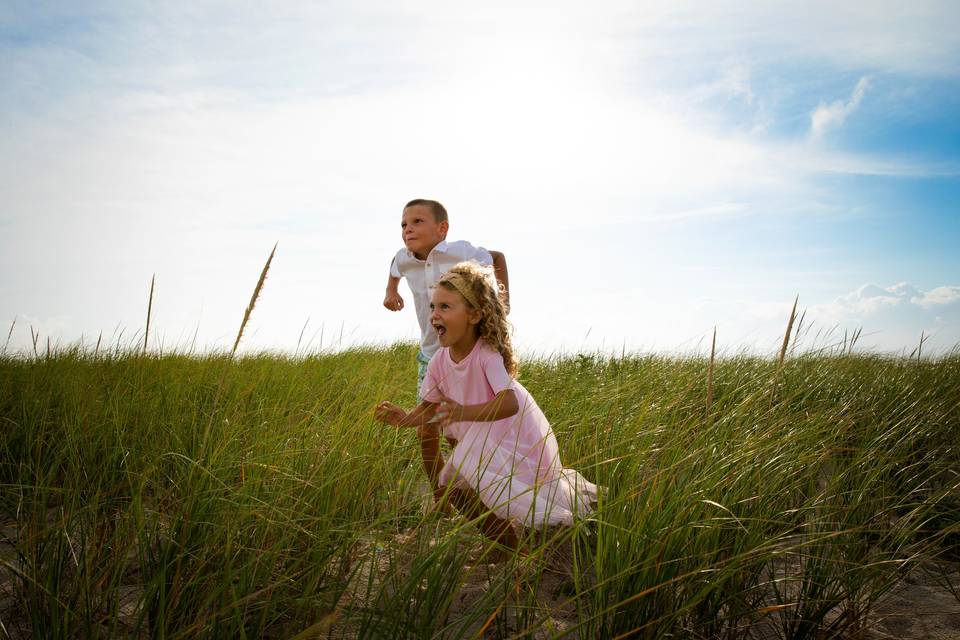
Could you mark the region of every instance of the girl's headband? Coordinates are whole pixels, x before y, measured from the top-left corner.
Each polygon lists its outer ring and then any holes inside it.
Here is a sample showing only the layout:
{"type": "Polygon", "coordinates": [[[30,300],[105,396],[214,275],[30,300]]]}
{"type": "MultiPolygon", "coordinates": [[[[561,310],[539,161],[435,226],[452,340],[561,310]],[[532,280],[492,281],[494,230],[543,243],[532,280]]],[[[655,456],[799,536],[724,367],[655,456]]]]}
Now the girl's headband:
{"type": "Polygon", "coordinates": [[[459,274],[449,272],[440,279],[439,283],[447,283],[453,286],[463,297],[470,305],[476,309],[480,309],[481,307],[470,285],[465,278],[459,274]]]}

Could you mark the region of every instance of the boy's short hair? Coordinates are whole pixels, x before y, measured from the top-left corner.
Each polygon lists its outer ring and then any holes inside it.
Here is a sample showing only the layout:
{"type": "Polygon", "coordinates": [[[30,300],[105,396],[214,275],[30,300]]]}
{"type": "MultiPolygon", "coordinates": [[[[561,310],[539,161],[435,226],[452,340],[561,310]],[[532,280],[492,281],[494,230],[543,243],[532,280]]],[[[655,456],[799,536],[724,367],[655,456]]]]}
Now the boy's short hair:
{"type": "Polygon", "coordinates": [[[435,222],[439,224],[440,223],[448,220],[448,215],[446,210],[441,203],[434,200],[424,199],[413,199],[404,206],[404,210],[412,206],[425,206],[430,209],[434,217],[435,222]]]}

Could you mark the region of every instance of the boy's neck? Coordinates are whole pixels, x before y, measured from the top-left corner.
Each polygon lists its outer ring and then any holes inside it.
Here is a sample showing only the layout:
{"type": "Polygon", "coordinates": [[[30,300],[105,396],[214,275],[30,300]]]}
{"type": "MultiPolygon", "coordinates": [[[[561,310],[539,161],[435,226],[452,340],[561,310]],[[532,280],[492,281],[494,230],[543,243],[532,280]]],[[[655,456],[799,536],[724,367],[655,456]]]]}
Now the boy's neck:
{"type": "Polygon", "coordinates": [[[422,255],[419,253],[413,253],[414,257],[420,260],[426,260],[429,255],[434,249],[437,246],[446,239],[444,239],[429,247],[425,251],[422,255]]]}

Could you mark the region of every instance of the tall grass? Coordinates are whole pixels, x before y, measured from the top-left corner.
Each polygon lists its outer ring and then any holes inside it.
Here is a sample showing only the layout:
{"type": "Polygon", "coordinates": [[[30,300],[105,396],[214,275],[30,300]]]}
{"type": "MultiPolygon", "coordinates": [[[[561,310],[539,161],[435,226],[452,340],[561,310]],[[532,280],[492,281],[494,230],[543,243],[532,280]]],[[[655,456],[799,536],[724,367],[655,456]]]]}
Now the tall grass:
{"type": "Polygon", "coordinates": [[[862,625],[875,602],[909,569],[927,558],[958,553],[960,506],[957,444],[960,440],[960,355],[918,360],[844,354],[774,359],[583,355],[522,362],[520,377],[554,424],[564,461],[607,489],[596,513],[574,528],[527,534],[528,555],[497,566],[485,564],[489,548],[471,523],[430,512],[414,435],[373,422],[372,407],[382,398],[414,404],[414,346],[364,348],[307,357],[142,355],[139,343],[129,349],[55,350],[46,358],[0,357],[0,584],[9,593],[0,631],[14,637],[373,637],[575,636],[580,638],[747,637],[811,638],[837,635],[862,625]]]}

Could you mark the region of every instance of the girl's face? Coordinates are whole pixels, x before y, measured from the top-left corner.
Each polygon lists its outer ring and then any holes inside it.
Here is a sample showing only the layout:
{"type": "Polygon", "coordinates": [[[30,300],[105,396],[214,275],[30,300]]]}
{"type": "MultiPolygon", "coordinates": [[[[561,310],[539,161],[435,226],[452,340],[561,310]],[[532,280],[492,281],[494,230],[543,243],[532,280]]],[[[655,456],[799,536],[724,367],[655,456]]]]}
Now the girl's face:
{"type": "Polygon", "coordinates": [[[477,339],[477,331],[476,327],[481,318],[480,313],[470,307],[466,301],[459,293],[450,290],[443,286],[437,285],[432,296],[430,321],[438,336],[441,345],[445,347],[451,347],[459,351],[465,348],[472,349],[477,339]]]}

